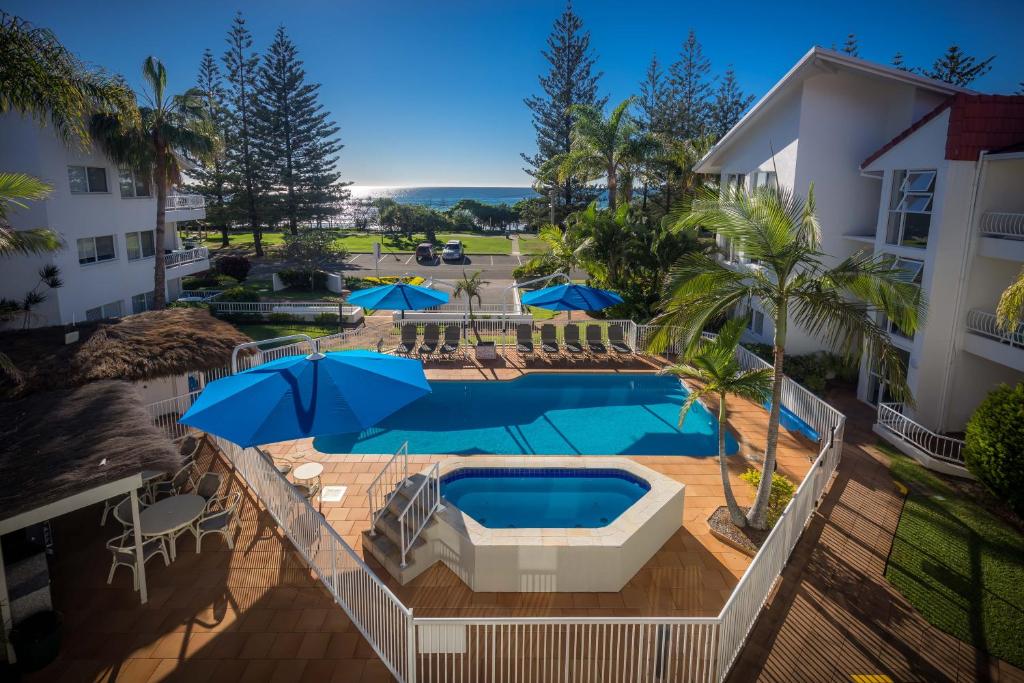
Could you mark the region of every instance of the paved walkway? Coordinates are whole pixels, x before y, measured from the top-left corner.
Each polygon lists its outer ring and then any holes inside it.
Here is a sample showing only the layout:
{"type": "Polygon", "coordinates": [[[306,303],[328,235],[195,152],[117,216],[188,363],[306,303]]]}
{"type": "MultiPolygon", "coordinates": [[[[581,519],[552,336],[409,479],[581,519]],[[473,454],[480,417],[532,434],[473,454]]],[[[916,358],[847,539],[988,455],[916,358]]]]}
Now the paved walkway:
{"type": "Polygon", "coordinates": [[[870,431],[874,413],[856,401],[845,399],[839,407],[848,417],[843,458],[830,492],[797,546],[774,596],[765,608],[728,680],[733,682],[764,681],[780,682],[803,681],[810,683],[837,681],[870,683],[895,682],[991,681],[998,683],[1024,680],[1024,673],[931,626],[882,576],[903,505],[889,472],[887,457],[875,447],[878,438],[870,431]]]}

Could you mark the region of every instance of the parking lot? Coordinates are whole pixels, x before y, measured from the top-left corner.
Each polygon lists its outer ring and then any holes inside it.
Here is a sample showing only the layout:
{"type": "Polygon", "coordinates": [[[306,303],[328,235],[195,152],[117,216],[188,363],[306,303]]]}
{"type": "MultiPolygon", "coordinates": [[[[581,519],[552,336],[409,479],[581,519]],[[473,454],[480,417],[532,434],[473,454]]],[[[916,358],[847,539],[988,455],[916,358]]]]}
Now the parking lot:
{"type": "Polygon", "coordinates": [[[530,255],[467,255],[456,261],[443,261],[438,257],[431,262],[427,261],[417,262],[412,252],[383,253],[378,260],[372,253],[351,254],[342,265],[346,271],[359,271],[358,275],[401,275],[410,273],[422,276],[448,279],[460,277],[463,271],[472,272],[480,269],[488,279],[511,280],[513,270],[530,259],[530,255]]]}

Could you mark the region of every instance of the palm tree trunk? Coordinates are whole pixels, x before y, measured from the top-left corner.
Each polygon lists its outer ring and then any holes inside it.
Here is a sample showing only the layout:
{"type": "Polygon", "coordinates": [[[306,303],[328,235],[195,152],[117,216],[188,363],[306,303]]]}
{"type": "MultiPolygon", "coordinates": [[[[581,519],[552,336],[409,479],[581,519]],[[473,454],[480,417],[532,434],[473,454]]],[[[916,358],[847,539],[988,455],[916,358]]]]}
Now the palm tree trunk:
{"type": "Polygon", "coordinates": [[[753,528],[762,529],[767,528],[767,511],[771,490],[771,478],[775,470],[781,409],[781,396],[784,377],[783,373],[787,320],[787,302],[783,299],[777,307],[777,314],[775,322],[775,338],[773,360],[773,374],[772,399],[769,417],[766,448],[761,481],[754,502],[747,516],[748,522],[753,528]]]}
{"type": "Polygon", "coordinates": [[[725,437],[727,425],[726,396],[723,392],[719,397],[718,436],[718,455],[725,499],[731,520],[737,527],[745,527],[746,519],[737,502],[731,486],[726,460],[725,445],[726,441],[725,437]]]}
{"type": "Polygon", "coordinates": [[[154,238],[155,245],[154,272],[154,287],[153,310],[163,310],[166,305],[166,264],[164,255],[165,247],[165,236],[167,184],[168,180],[166,150],[159,142],[156,147],[155,162],[157,201],[157,208],[154,238]]]}
{"type": "Polygon", "coordinates": [[[468,296],[467,299],[470,321],[476,340],[477,344],[481,344],[482,339],[479,333],[476,320],[474,316],[472,305],[472,296],[468,296]]]}
{"type": "Polygon", "coordinates": [[[611,212],[614,213],[616,209],[617,179],[615,169],[611,167],[607,171],[607,183],[608,203],[608,207],[611,212]]]}

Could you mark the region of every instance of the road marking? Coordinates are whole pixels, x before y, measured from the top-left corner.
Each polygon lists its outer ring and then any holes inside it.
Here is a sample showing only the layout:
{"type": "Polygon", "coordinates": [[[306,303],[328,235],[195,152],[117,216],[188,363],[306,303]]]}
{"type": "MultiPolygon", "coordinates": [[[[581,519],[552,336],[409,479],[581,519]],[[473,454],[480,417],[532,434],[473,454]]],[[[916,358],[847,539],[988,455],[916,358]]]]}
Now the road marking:
{"type": "Polygon", "coordinates": [[[522,266],[522,261],[520,255],[516,254],[515,257],[517,259],[518,265],[522,266]]]}
{"type": "Polygon", "coordinates": [[[380,258],[378,260],[377,258],[377,263],[379,263],[390,254],[381,254],[380,258]]]}
{"type": "Polygon", "coordinates": [[[492,254],[490,257],[490,265],[493,266],[494,266],[494,257],[492,254]]]}
{"type": "Polygon", "coordinates": [[[403,263],[408,264],[412,261],[413,257],[414,259],[415,254],[411,254],[408,259],[403,263]]]}
{"type": "Polygon", "coordinates": [[[355,254],[346,262],[348,263],[352,263],[356,261],[363,254],[355,254]]]}

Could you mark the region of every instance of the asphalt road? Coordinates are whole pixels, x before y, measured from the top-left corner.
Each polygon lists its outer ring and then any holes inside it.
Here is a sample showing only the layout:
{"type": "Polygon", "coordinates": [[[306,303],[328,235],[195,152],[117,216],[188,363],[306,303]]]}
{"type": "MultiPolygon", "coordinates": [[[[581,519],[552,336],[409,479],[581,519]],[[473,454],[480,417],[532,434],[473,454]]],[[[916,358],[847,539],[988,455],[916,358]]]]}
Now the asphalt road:
{"type": "Polygon", "coordinates": [[[400,275],[409,274],[446,279],[454,279],[460,277],[464,271],[471,273],[480,269],[486,278],[500,280],[512,280],[512,270],[529,260],[530,256],[488,255],[469,255],[458,261],[443,261],[438,257],[432,262],[417,262],[412,253],[382,254],[378,263],[373,254],[362,253],[349,256],[341,266],[347,274],[351,273],[355,276],[381,275],[400,275]]]}

